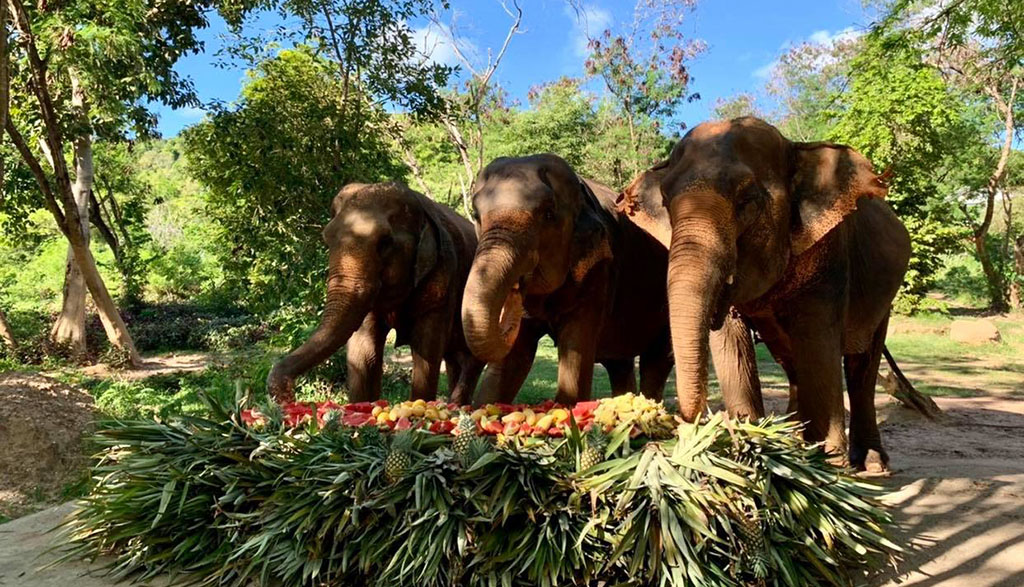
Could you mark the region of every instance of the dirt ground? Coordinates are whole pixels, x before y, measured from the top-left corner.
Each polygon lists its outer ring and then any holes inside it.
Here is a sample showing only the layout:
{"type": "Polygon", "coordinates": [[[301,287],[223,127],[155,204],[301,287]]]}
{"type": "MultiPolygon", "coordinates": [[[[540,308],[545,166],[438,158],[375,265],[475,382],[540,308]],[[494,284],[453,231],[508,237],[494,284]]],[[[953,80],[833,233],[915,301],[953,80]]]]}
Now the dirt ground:
{"type": "Polygon", "coordinates": [[[35,509],[35,504],[58,499],[64,487],[82,476],[85,459],[82,437],[93,421],[93,399],[85,391],[42,375],[15,372],[0,374],[0,516],[13,518],[35,509]]]}

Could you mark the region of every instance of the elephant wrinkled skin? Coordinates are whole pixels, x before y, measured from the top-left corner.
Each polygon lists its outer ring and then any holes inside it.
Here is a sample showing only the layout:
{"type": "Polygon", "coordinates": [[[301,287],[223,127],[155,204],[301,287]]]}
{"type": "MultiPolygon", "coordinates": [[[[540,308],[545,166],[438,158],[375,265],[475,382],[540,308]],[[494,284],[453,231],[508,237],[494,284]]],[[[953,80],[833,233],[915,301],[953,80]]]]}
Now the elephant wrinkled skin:
{"type": "Polygon", "coordinates": [[[446,363],[451,401],[465,403],[470,399],[483,366],[467,349],[459,313],[464,286],[478,241],[471,223],[450,210],[401,184],[347,184],[332,201],[332,218],[322,232],[330,251],[325,309],[317,329],[306,342],[275,364],[268,378],[268,392],[279,401],[292,399],[295,378],[311,370],[347,342],[349,401],[369,401],[380,397],[385,337],[392,328],[397,332],[396,345],[409,344],[413,358],[412,398],[435,398],[442,358],[446,363]]]}
{"type": "Polygon", "coordinates": [[[667,249],[614,208],[615,192],[601,185],[579,178],[564,160],[551,154],[496,159],[482,170],[473,185],[473,206],[478,225],[479,245],[463,298],[462,315],[468,347],[489,365],[476,402],[512,401],[529,372],[540,336],[550,334],[558,347],[559,360],[557,402],[570,403],[590,398],[594,361],[607,367],[614,392],[636,391],[634,360],[640,355],[640,392],[660,398],[671,366],[665,286],[667,249]]]}
{"type": "Polygon", "coordinates": [[[753,358],[752,342],[741,338],[747,328],[736,328],[737,319],[754,328],[785,371],[790,381],[790,410],[806,423],[805,438],[823,442],[837,456],[848,454],[843,399],[843,367],[851,406],[849,461],[857,467],[881,471],[888,465],[874,413],[874,389],[892,300],[901,284],[910,255],[909,233],[884,200],[887,190],[884,176],[876,175],[867,159],[849,147],[827,143],[792,143],[762,120],[748,117],[701,124],[690,131],[674,148],[669,159],[636,178],[618,204],[669,246],[668,297],[681,414],[692,422],[705,409],[708,373],[709,333],[718,332],[718,345],[728,345],[753,358]]]}

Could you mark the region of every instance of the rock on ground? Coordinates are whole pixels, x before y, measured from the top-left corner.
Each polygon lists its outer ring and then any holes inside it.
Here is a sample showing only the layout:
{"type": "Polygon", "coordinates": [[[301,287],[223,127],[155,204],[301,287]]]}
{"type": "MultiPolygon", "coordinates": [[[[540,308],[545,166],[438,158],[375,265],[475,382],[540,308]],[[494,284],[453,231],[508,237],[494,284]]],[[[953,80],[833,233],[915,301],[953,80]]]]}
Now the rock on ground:
{"type": "Polygon", "coordinates": [[[12,518],[31,509],[33,502],[45,502],[58,496],[63,486],[80,475],[84,464],[83,435],[89,428],[93,419],[93,398],[84,391],[39,374],[19,372],[0,373],[0,513],[12,518]]]}
{"type": "Polygon", "coordinates": [[[1001,339],[1001,335],[996,325],[993,321],[986,319],[959,319],[952,322],[949,333],[951,340],[972,344],[978,344],[992,342],[999,342],[1001,339]]]}

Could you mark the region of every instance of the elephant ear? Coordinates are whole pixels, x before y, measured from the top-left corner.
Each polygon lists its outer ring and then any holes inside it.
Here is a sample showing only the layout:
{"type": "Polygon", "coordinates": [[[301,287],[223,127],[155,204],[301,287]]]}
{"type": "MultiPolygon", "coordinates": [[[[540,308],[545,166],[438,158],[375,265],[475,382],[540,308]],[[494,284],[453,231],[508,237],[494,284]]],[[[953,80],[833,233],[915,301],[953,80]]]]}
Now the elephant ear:
{"type": "Polygon", "coordinates": [[[572,243],[570,272],[574,281],[581,282],[592,269],[601,262],[612,258],[612,245],[607,222],[614,222],[610,212],[603,207],[589,185],[581,179],[577,179],[583,203],[576,219],[572,243]]]}
{"type": "Polygon", "coordinates": [[[417,193],[416,196],[420,203],[424,213],[424,220],[418,240],[416,258],[414,264],[414,286],[419,286],[422,282],[439,264],[443,264],[449,252],[454,251],[454,245],[437,212],[432,208],[433,204],[424,196],[417,193]]]}
{"type": "Polygon", "coordinates": [[[858,200],[863,197],[883,199],[887,192],[885,177],[874,173],[868,160],[850,147],[828,143],[795,144],[795,158],[791,183],[792,205],[791,243],[793,256],[803,253],[840,224],[844,218],[856,210],[858,200]]]}

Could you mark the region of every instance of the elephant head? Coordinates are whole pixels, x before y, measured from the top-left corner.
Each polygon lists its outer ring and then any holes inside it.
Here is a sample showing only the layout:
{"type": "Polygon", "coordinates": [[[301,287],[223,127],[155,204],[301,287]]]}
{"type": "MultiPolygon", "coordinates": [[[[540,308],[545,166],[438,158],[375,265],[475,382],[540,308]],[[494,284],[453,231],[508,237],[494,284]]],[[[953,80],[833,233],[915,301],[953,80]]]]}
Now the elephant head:
{"type": "Polygon", "coordinates": [[[668,160],[650,171],[654,178],[638,178],[624,194],[621,209],[643,210],[639,203],[661,202],[671,220],[668,290],[673,347],[677,368],[677,385],[681,415],[691,421],[699,417],[707,402],[708,332],[720,327],[729,307],[752,302],[764,296],[787,275],[801,275],[800,256],[831,231],[854,209],[860,197],[886,197],[885,178],[874,173],[869,160],[848,147],[827,143],[794,143],[784,138],[777,129],[758,119],[748,117],[703,124],[692,129],[674,148],[668,160]]]}
{"type": "Polygon", "coordinates": [[[348,340],[372,309],[387,311],[409,296],[438,263],[439,251],[446,250],[443,240],[449,235],[439,227],[428,206],[424,206],[423,196],[398,183],[354,184],[345,186],[334,198],[331,206],[332,218],[321,233],[329,249],[326,301],[320,323],[308,340],[275,364],[268,377],[268,391],[276,400],[291,400],[295,379],[326,359],[348,340]]]}
{"type": "Polygon", "coordinates": [[[542,296],[558,290],[571,275],[580,280],[597,261],[610,255],[607,232],[599,218],[599,214],[607,214],[598,204],[591,190],[559,156],[545,154],[526,157],[496,159],[481,171],[473,185],[473,208],[479,239],[478,247],[463,296],[462,320],[468,346],[477,357],[488,362],[498,361],[507,355],[516,339],[523,314],[524,296],[542,296]]]}

